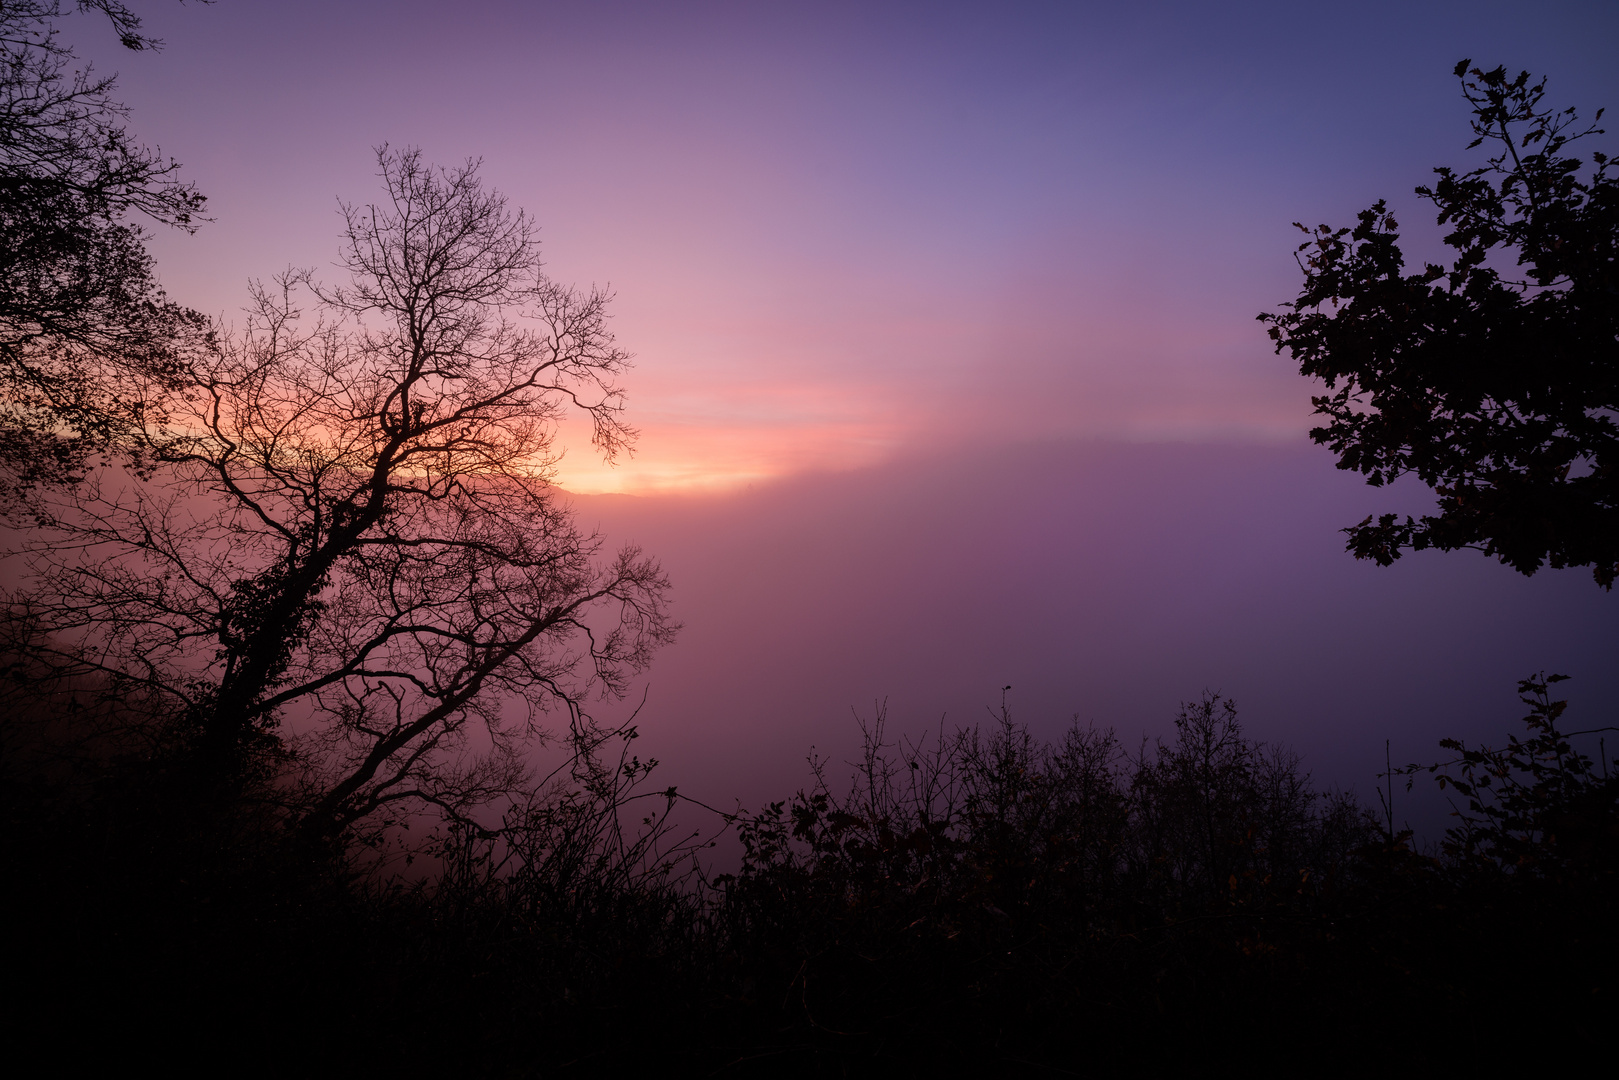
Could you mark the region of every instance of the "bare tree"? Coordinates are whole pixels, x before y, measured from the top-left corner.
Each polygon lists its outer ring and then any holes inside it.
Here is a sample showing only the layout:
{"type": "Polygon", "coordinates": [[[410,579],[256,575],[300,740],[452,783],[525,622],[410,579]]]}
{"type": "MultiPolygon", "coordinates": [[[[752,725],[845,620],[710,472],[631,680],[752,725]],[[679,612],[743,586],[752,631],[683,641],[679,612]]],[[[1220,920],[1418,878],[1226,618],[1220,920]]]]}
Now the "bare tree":
{"type": "Polygon", "coordinates": [[[113,438],[119,461],[74,487],[45,489],[33,499],[27,553],[33,581],[10,599],[34,654],[167,703],[177,746],[210,777],[237,784],[274,768],[304,781],[295,811],[309,831],[333,834],[391,804],[432,804],[457,815],[512,789],[524,775],[523,747],[544,733],[542,714],[561,710],[576,736],[591,726],[584,706],[593,693],[616,695],[677,628],[665,609],[666,577],[634,547],[599,562],[600,538],[581,532],[551,485],[557,420],[573,409],[591,418],[595,445],[609,460],[632,444],[617,379],[629,362],[606,327],[607,293],[565,288],[542,274],[531,220],[479,183],[476,162],[443,171],[385,146],[377,154],[387,196],[379,205],[344,206],[346,285],[327,288],[303,270],[254,287],[246,328],[199,342],[178,359],[177,376],[158,380],[127,374],[117,393],[136,403],[113,438]]]}

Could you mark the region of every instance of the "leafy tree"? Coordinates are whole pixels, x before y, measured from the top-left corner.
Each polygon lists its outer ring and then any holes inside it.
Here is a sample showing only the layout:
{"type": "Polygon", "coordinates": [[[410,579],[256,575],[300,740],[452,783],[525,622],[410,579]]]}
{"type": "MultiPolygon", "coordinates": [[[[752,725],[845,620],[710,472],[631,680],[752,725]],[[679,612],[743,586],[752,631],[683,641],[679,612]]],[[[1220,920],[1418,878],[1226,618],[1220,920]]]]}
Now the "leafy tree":
{"type": "Polygon", "coordinates": [[[1509,736],[1506,747],[1469,747],[1461,739],[1442,739],[1441,746],[1458,754],[1454,759],[1425,766],[1411,765],[1401,771],[1412,777],[1424,771],[1435,775],[1440,787],[1453,789],[1466,803],[1454,810],[1459,822],[1447,832],[1445,851],[1461,869],[1497,869],[1523,877],[1549,877],[1578,883],[1612,876],[1619,861],[1619,777],[1609,776],[1605,754],[1600,767],[1572,744],[1574,736],[1610,733],[1619,729],[1611,726],[1571,732],[1558,726],[1568,702],[1551,698],[1551,687],[1569,677],[1540,675],[1519,681],[1520,700],[1531,709],[1523,719],[1526,737],[1509,736]]]}
{"type": "Polygon", "coordinates": [[[380,206],[344,206],[346,286],[326,287],[301,270],[256,287],[246,329],[208,339],[180,354],[163,380],[127,376],[107,391],[137,403],[109,433],[116,462],[74,485],[41,489],[32,502],[27,554],[34,578],[10,600],[33,661],[104,680],[111,694],[144,697],[168,716],[175,751],[232,791],[276,773],[295,778],[289,810],[311,833],[332,835],[384,808],[434,805],[453,816],[512,791],[526,775],[524,751],[546,712],[561,707],[574,733],[591,736],[585,703],[592,692],[616,694],[676,628],[665,609],[666,577],[633,547],[598,566],[599,538],[581,532],[551,486],[555,423],[568,410],[583,411],[608,459],[632,443],[616,378],[629,363],[606,327],[607,293],[564,288],[541,273],[531,219],[479,183],[476,163],[435,171],[413,151],[377,153],[387,196],[380,206]]]}
{"type": "MultiPolygon", "coordinates": [[[[69,69],[74,53],[58,39],[57,23],[64,13],[62,0],[0,0],[0,457],[26,486],[38,479],[72,474],[94,448],[105,444],[130,403],[110,392],[125,369],[165,378],[182,343],[207,331],[205,319],[167,299],[154,277],[142,230],[128,219],[133,215],[190,231],[199,223],[205,197],[176,177],[178,164],[135,142],[125,127],[127,109],[114,98],[115,79],[69,69]]],[[[120,0],[77,0],[76,8],[105,14],[125,46],[138,51],[162,44],[140,33],[140,21],[120,0]]]]}
{"type": "Polygon", "coordinates": [[[1606,154],[1593,150],[1589,167],[1566,152],[1575,141],[1603,132],[1593,124],[1581,127],[1572,108],[1556,111],[1543,104],[1545,80],[1469,67],[1465,60],[1455,68],[1472,111],[1473,147],[1489,143],[1494,152],[1483,165],[1466,172],[1440,167],[1436,184],[1415,191],[1435,206],[1454,260],[1407,275],[1396,220],[1384,200],[1362,212],[1354,228],[1317,227],[1299,250],[1306,281],[1300,296],[1277,314],[1261,314],[1279,351],[1288,350],[1304,375],[1324,380],[1329,392],[1312,400],[1325,422],[1311,436],[1339,456],[1338,468],[1361,472],[1376,487],[1413,472],[1437,494],[1437,512],[1417,519],[1386,513],[1347,529],[1349,551],[1387,566],[1406,550],[1476,548],[1529,575],[1541,567],[1591,566],[1598,584],[1611,590],[1619,570],[1619,306],[1619,181],[1606,154]]]}

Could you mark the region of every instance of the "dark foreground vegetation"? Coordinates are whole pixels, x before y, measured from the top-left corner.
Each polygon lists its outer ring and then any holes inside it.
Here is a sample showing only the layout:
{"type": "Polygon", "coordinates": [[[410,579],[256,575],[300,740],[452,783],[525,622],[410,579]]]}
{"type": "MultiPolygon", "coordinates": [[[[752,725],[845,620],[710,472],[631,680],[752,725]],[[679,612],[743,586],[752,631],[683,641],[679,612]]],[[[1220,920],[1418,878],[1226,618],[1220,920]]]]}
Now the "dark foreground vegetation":
{"type": "Polygon", "coordinates": [[[623,731],[492,828],[441,827],[415,839],[416,867],[378,859],[394,842],[377,832],[344,846],[312,844],[250,798],[207,807],[126,715],[116,727],[84,691],[49,693],[13,664],[7,686],[4,825],[13,1039],[66,1061],[140,1061],[223,1072],[609,1076],[642,1067],[673,1075],[935,1075],[950,1067],[1029,1076],[1156,1067],[1211,1074],[1244,1062],[1329,1072],[1519,1058],[1541,1062],[1609,1051],[1613,1015],[1619,779],[1573,748],[1549,679],[1524,682],[1525,726],[1501,751],[1453,745],[1450,763],[1404,772],[1457,792],[1458,825],[1430,851],[1344,793],[1316,791],[1295,755],[1244,738],[1231,702],[1212,695],[1184,706],[1168,739],[1127,749],[1109,731],[1075,726],[1056,744],[1041,743],[1011,719],[913,744],[872,721],[851,783],[820,762],[807,789],[756,814],[729,816],[745,850],[736,872],[710,877],[666,817],[680,797],[648,780],[623,731]]]}

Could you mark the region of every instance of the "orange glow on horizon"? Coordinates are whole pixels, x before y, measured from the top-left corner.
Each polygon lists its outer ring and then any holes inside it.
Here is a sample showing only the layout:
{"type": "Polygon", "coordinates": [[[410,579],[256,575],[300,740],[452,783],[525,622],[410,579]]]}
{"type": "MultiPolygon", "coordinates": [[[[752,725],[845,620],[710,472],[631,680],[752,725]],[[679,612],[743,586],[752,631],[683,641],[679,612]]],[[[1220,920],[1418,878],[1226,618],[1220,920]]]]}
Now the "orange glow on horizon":
{"type": "Polygon", "coordinates": [[[555,469],[556,486],[578,494],[721,493],[799,473],[843,471],[874,465],[888,459],[903,442],[903,435],[894,425],[859,419],[828,420],[813,424],[771,423],[760,421],[698,424],[669,418],[640,423],[642,435],[633,453],[610,465],[588,444],[588,432],[571,427],[563,432],[561,443],[568,449],[555,469]]]}

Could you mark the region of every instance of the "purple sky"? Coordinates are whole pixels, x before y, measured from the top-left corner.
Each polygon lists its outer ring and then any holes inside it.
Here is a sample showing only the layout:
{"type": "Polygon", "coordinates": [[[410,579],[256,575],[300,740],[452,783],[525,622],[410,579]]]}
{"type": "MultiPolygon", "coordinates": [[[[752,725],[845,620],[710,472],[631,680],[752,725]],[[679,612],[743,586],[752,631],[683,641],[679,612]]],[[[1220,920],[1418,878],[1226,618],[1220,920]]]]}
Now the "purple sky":
{"type": "Polygon", "coordinates": [[[688,632],[658,663],[646,728],[660,756],[715,785],[727,774],[762,776],[845,733],[847,709],[886,694],[907,723],[973,715],[1009,682],[1023,716],[1047,725],[1076,712],[1140,732],[1165,727],[1177,701],[1211,686],[1237,695],[1257,730],[1308,749],[1323,776],[1362,783],[1386,733],[1419,755],[1440,733],[1493,731],[1514,714],[1512,680],[1544,665],[1576,674],[1575,693],[1616,701],[1619,608],[1581,572],[1524,580],[1472,554],[1416,559],[1383,572],[1342,555],[1339,528],[1386,504],[1305,443],[1311,385],[1272,353],[1254,316],[1297,292],[1292,221],[1342,223],[1382,196],[1431,244],[1413,188],[1439,163],[1466,164],[1467,110],[1449,70],[1460,57],[1547,73],[1555,103],[1619,106],[1619,5],[1601,3],[1247,4],[585,4],[226,1],[207,7],[147,4],[163,53],[125,54],[87,20],[69,36],[102,70],[118,70],[135,131],[184,163],[218,219],[194,236],[158,235],[152,246],[173,295],[229,319],[245,300],[245,282],[292,264],[329,268],[337,246],[336,201],[374,198],[374,144],[416,145],[441,163],[481,156],[488,180],[538,217],[554,277],[613,284],[619,342],[639,357],[628,384],[641,452],[611,472],[577,449],[561,472],[571,490],[645,495],[583,498],[582,512],[667,558],[688,632]]]}
{"type": "Polygon", "coordinates": [[[1288,439],[1306,427],[1308,386],[1271,355],[1252,316],[1297,292],[1291,221],[1343,221],[1381,195],[1404,207],[1434,165],[1463,159],[1467,111],[1449,71],[1461,56],[1549,73],[1556,101],[1619,104],[1619,9],[1611,4],[1451,4],[575,4],[365,2],[222,2],[209,6],[148,3],[163,53],[126,54],[88,22],[73,31],[121,81],[139,133],[178,158],[210,197],[217,221],[194,237],[160,236],[155,247],[172,291],[208,311],[230,315],[242,305],[245,280],[293,264],[329,267],[336,250],[336,198],[363,202],[377,192],[372,145],[415,144],[441,163],[481,156],[489,180],[539,217],[553,275],[614,285],[617,333],[641,361],[630,388],[644,439],[637,459],[611,474],[579,452],[564,465],[564,480],[578,491],[720,484],[880,461],[904,450],[1068,437],[1288,439]]]}
{"type": "Polygon", "coordinates": [[[852,473],[799,477],[728,497],[585,496],[576,500],[582,521],[660,554],[676,585],[676,613],[687,627],[650,672],[644,747],[667,764],[666,775],[714,800],[737,796],[755,804],[800,781],[809,746],[846,761],[857,737],[850,709],[870,717],[875,700],[887,699],[892,723],[908,731],[983,719],[1005,684],[1017,718],[1054,737],[1073,717],[1119,728],[1127,744],[1168,731],[1178,703],[1214,689],[1234,698],[1252,735],[1294,745],[1322,781],[1356,787],[1368,798],[1389,737],[1397,761],[1433,760],[1446,734],[1500,742],[1524,711],[1514,693],[1518,679],[1542,669],[1576,676],[1564,688],[1582,728],[1611,723],[1619,689],[1619,605],[1582,571],[1545,572],[1528,579],[1477,554],[1423,552],[1384,569],[1347,556],[1338,529],[1377,509],[1420,509],[1421,488],[1375,491],[1333,468],[1326,452],[1307,445],[1055,443],[914,458],[852,473]]]}

